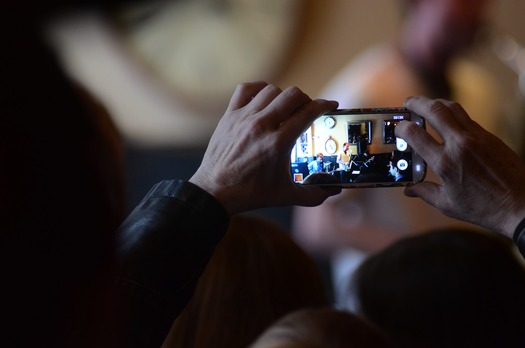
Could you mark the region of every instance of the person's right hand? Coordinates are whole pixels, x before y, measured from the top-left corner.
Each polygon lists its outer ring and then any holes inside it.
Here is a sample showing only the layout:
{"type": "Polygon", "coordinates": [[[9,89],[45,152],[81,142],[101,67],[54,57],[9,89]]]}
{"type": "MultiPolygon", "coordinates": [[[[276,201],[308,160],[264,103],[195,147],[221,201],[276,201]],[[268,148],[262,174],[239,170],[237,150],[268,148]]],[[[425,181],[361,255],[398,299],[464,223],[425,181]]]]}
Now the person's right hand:
{"type": "Polygon", "coordinates": [[[518,156],[498,138],[473,121],[458,103],[444,100],[433,100],[423,97],[412,97],[405,100],[405,107],[424,117],[430,126],[435,129],[443,141],[438,141],[422,128],[414,123],[405,121],[399,123],[395,129],[396,135],[409,143],[415,151],[419,153],[443,182],[439,183],[425,181],[406,188],[404,193],[408,196],[419,197],[448,216],[467,221],[504,234],[511,237],[518,224],[525,216],[525,165],[518,156]]]}
{"type": "Polygon", "coordinates": [[[213,195],[224,207],[229,214],[233,214],[253,209],[271,206],[294,205],[318,205],[331,195],[339,193],[341,188],[322,188],[304,185],[298,185],[293,182],[290,172],[290,153],[298,137],[319,115],[337,108],[337,101],[313,100],[296,87],[291,87],[283,91],[277,87],[263,82],[254,82],[239,85],[232,97],[225,114],[219,123],[210,141],[201,165],[190,181],[213,195]]]}

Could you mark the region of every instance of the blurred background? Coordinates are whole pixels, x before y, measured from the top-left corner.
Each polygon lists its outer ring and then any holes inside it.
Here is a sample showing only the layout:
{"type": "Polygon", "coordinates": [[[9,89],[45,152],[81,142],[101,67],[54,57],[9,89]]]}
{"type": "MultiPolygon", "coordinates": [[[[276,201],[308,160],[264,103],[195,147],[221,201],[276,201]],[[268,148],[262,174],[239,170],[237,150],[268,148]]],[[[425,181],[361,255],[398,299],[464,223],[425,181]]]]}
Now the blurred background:
{"type": "MultiPolygon", "coordinates": [[[[135,206],[154,183],[165,178],[188,179],[198,166],[210,136],[237,84],[244,81],[265,80],[284,88],[294,84],[314,98],[331,78],[356,55],[371,44],[392,39],[399,28],[401,11],[397,0],[233,0],[227,1],[189,0],[140,2],[124,5],[112,13],[82,12],[60,17],[52,22],[49,33],[69,72],[103,102],[123,136],[126,146],[128,201],[129,210],[135,206]]],[[[512,114],[517,126],[511,127],[515,137],[522,138],[523,102],[525,87],[519,90],[519,70],[524,85],[525,53],[519,50],[519,45],[525,45],[525,2],[518,0],[494,0],[488,28],[469,55],[498,76],[506,101],[506,114],[512,114]]],[[[288,229],[290,211],[287,207],[260,211],[288,229]]]]}

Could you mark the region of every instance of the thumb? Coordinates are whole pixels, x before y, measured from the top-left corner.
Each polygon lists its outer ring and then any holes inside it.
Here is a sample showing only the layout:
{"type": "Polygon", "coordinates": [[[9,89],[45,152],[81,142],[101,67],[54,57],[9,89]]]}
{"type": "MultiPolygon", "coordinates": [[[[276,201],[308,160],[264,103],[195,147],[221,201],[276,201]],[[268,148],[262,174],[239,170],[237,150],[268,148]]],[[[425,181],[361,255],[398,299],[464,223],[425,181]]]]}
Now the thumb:
{"type": "Polygon", "coordinates": [[[426,182],[422,182],[409,186],[405,187],[404,194],[409,197],[418,197],[427,203],[437,208],[439,204],[438,205],[438,200],[440,196],[440,192],[441,186],[433,182],[429,182],[425,181],[426,182]]]}

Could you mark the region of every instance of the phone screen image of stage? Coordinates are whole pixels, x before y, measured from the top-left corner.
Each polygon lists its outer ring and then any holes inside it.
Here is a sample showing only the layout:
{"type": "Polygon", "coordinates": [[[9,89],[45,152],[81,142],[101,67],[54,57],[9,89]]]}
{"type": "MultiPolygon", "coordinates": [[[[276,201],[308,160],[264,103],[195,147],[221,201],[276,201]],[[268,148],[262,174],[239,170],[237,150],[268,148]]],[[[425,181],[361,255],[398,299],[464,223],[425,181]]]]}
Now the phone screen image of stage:
{"type": "Polygon", "coordinates": [[[403,120],[410,120],[410,113],[406,112],[392,113],[376,113],[337,114],[320,116],[298,139],[291,152],[290,165],[290,171],[294,182],[302,184],[335,184],[368,183],[404,183],[413,181],[412,149],[404,140],[395,136],[395,127],[403,120]]]}

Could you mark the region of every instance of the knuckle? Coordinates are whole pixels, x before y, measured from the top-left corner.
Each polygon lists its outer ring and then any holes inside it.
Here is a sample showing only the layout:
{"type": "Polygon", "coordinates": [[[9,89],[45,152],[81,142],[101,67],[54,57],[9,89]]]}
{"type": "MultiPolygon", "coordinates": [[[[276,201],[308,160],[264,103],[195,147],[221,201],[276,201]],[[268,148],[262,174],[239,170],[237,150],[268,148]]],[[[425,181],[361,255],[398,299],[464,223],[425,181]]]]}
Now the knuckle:
{"type": "Polygon", "coordinates": [[[292,87],[288,87],[284,92],[285,93],[290,97],[295,98],[302,98],[306,99],[307,98],[309,99],[307,95],[300,89],[296,86],[290,86],[292,87]]]}
{"type": "Polygon", "coordinates": [[[453,112],[462,112],[464,111],[463,107],[459,103],[455,101],[451,101],[449,105],[449,109],[453,112]]]}
{"type": "Polygon", "coordinates": [[[412,122],[403,122],[397,126],[396,125],[395,132],[396,136],[397,136],[407,141],[414,140],[412,139],[416,139],[422,134],[420,133],[424,131],[423,128],[412,122]]]}
{"type": "Polygon", "coordinates": [[[266,87],[266,88],[272,90],[270,91],[274,91],[278,93],[276,94],[282,93],[282,89],[277,86],[273,84],[268,84],[266,87]]]}
{"type": "Polygon", "coordinates": [[[421,134],[422,131],[423,133],[423,128],[413,122],[407,122],[405,126],[399,130],[404,133],[410,137],[416,137],[421,134]]]}
{"type": "Polygon", "coordinates": [[[237,85],[236,90],[241,91],[243,91],[249,88],[252,84],[251,83],[243,82],[245,83],[241,83],[237,85]]]}
{"type": "Polygon", "coordinates": [[[239,83],[236,87],[236,91],[243,93],[248,92],[246,93],[250,93],[254,88],[261,88],[261,86],[267,85],[267,83],[262,81],[254,81],[252,82],[245,82],[239,83]]]}
{"type": "Polygon", "coordinates": [[[430,100],[427,107],[430,114],[439,114],[447,110],[447,106],[440,100],[430,100]]]}
{"type": "Polygon", "coordinates": [[[304,93],[296,86],[291,86],[287,88],[286,89],[287,93],[293,94],[304,93]]]}

